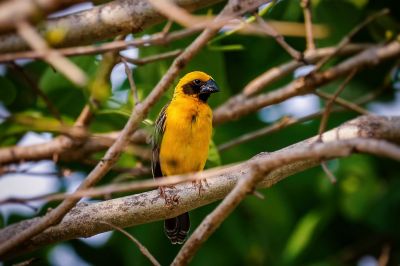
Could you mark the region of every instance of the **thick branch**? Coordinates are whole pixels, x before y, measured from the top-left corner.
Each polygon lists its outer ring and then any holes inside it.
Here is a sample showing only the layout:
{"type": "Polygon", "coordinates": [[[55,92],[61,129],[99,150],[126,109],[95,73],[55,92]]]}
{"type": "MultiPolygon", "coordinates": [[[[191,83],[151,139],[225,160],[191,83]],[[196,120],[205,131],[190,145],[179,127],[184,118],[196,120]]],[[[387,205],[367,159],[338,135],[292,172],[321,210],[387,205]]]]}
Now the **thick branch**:
{"type": "Polygon", "coordinates": [[[85,1],[83,0],[39,0],[34,1],[18,0],[8,0],[0,4],[0,32],[8,31],[14,28],[17,22],[26,20],[33,22],[44,15],[66,6],[85,1]]]}
{"type": "MultiPolygon", "coordinates": [[[[28,241],[18,248],[6,253],[4,257],[16,256],[17,254],[30,251],[52,243],[80,237],[88,237],[109,230],[109,227],[100,222],[105,221],[120,227],[127,227],[160,220],[177,215],[221,199],[226,196],[240,178],[249,174],[250,167],[256,161],[269,160],[275,156],[280,158],[295,151],[303,150],[307,151],[315,143],[317,136],[272,153],[262,153],[253,159],[227,169],[223,173],[219,172],[213,177],[206,177],[210,187],[199,197],[197,188],[193,187],[191,183],[176,185],[176,189],[171,192],[179,196],[179,204],[166,209],[164,199],[160,197],[158,190],[91,204],[82,203],[70,211],[58,225],[50,228],[28,241]]],[[[383,139],[400,143],[400,117],[391,117],[364,116],[348,122],[341,126],[323,134],[322,140],[324,143],[344,140],[356,138],[383,139]]],[[[296,173],[320,164],[320,158],[310,158],[293,162],[285,162],[264,177],[259,186],[268,187],[287,177],[296,173]]],[[[12,236],[19,233],[41,218],[34,218],[11,225],[0,231],[0,242],[4,242],[12,236]]],[[[205,175],[213,169],[203,173],[205,175]]]]}
{"type": "MultiPolygon", "coordinates": [[[[113,133],[95,135],[94,137],[89,137],[84,142],[82,138],[64,137],[58,137],[46,143],[29,145],[30,146],[17,146],[2,148],[0,150],[0,164],[3,165],[13,163],[18,163],[24,161],[36,161],[46,159],[51,159],[54,155],[58,155],[60,159],[69,161],[72,158],[78,158],[78,154],[82,158],[87,158],[88,155],[105,149],[111,146],[119,136],[120,132],[111,132],[113,133]]],[[[137,130],[130,138],[130,142],[142,144],[146,142],[147,134],[144,130],[137,130]]]]}
{"type": "MultiPolygon", "coordinates": [[[[139,32],[146,28],[166,20],[150,5],[147,0],[116,0],[106,4],[94,7],[92,9],[63,17],[46,21],[40,30],[44,37],[47,33],[54,31],[64,31],[65,35],[64,39],[57,43],[51,44],[55,47],[63,47],[83,44],[87,44],[125,34],[139,32]]],[[[14,34],[0,35],[0,53],[23,50],[27,49],[26,43],[18,36],[14,34]]],[[[222,1],[220,0],[173,0],[176,4],[188,10],[195,10],[222,1]]]]}
{"type": "Polygon", "coordinates": [[[364,51],[325,71],[320,73],[313,73],[295,80],[284,87],[265,94],[262,94],[251,98],[247,98],[242,95],[238,98],[236,97],[219,107],[214,113],[214,123],[218,124],[226,122],[248,114],[266,106],[278,103],[295,96],[310,93],[320,86],[324,85],[352,71],[356,68],[361,69],[370,66],[376,65],[386,60],[394,58],[400,55],[400,44],[398,41],[394,41],[385,45],[371,48],[364,51]]]}

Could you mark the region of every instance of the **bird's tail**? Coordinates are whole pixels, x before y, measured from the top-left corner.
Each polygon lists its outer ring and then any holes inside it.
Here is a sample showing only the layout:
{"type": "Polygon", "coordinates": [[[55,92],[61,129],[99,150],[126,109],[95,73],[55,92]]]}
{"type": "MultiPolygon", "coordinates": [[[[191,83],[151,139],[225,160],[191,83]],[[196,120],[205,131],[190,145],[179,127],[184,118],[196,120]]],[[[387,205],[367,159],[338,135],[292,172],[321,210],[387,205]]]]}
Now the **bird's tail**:
{"type": "Polygon", "coordinates": [[[189,213],[187,212],[185,213],[180,215],[176,217],[168,219],[164,221],[164,229],[167,236],[170,240],[172,244],[183,244],[188,234],[190,228],[190,224],[189,213]]]}

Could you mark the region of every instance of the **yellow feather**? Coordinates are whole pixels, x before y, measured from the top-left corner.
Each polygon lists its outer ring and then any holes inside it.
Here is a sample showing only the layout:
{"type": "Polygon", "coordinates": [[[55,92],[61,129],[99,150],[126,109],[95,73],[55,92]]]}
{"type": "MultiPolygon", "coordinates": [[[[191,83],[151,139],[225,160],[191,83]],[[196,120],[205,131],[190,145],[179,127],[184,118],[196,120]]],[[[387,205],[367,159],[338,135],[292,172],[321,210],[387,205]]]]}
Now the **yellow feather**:
{"type": "Polygon", "coordinates": [[[182,86],[193,79],[198,79],[206,81],[212,78],[205,73],[196,71],[188,74],[182,78],[175,89],[174,96],[166,111],[166,117],[164,134],[162,140],[160,150],[160,164],[163,175],[174,175],[203,170],[208,154],[208,150],[212,132],[212,113],[211,109],[208,105],[197,98],[189,95],[184,94],[182,86]]]}

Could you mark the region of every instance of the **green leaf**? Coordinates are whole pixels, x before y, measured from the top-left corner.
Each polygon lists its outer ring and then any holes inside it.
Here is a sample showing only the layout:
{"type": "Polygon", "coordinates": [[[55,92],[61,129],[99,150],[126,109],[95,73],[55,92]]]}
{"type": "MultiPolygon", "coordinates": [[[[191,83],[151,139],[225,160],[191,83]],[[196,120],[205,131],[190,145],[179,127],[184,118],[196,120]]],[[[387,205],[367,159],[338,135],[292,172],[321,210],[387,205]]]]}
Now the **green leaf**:
{"type": "Polygon", "coordinates": [[[220,166],[221,164],[221,160],[220,155],[218,151],[217,147],[214,142],[213,140],[210,141],[208,157],[207,162],[207,167],[211,167],[220,166]]]}
{"type": "Polygon", "coordinates": [[[218,46],[210,45],[207,47],[212,51],[225,51],[223,52],[232,51],[238,51],[243,50],[245,49],[243,45],[239,44],[234,44],[230,45],[222,45],[218,46]]]}
{"type": "Polygon", "coordinates": [[[96,112],[99,114],[115,114],[120,115],[126,117],[128,117],[129,118],[131,114],[130,112],[125,110],[119,109],[103,109],[96,112]]]}
{"type": "Polygon", "coordinates": [[[312,210],[300,219],[287,243],[286,248],[284,249],[282,257],[286,263],[289,263],[296,259],[306,248],[310,243],[315,233],[316,229],[321,222],[323,217],[322,211],[317,210],[312,210]]]}
{"type": "Polygon", "coordinates": [[[10,104],[15,100],[17,92],[14,83],[8,79],[4,77],[0,76],[0,102],[3,102],[4,106],[5,104],[6,106],[10,104]]]}
{"type": "MultiPolygon", "coordinates": [[[[67,88],[74,89],[78,89],[77,87],[60,73],[55,70],[49,66],[44,72],[41,78],[39,83],[39,87],[46,93],[60,89],[67,88]]],[[[84,56],[82,57],[72,58],[71,60],[79,67],[89,74],[94,73],[96,67],[96,61],[94,56],[84,56]]]]}
{"type": "Polygon", "coordinates": [[[367,157],[363,156],[354,156],[343,161],[342,164],[340,181],[338,185],[341,191],[340,206],[343,213],[349,218],[355,220],[361,220],[368,216],[372,207],[373,207],[380,197],[382,193],[382,185],[377,179],[373,165],[367,157]]]}

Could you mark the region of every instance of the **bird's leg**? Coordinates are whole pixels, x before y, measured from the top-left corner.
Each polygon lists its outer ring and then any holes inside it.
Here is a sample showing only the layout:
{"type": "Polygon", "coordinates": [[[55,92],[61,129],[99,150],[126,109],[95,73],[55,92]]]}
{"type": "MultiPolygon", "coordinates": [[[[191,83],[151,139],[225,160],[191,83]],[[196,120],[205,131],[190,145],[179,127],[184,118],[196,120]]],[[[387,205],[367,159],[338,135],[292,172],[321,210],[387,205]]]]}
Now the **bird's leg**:
{"type": "Polygon", "coordinates": [[[179,196],[177,195],[167,195],[166,190],[166,188],[175,189],[175,186],[171,185],[172,186],[161,186],[159,187],[160,195],[165,201],[165,205],[169,207],[175,206],[175,205],[179,204],[179,196]]]}

